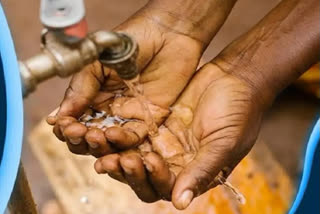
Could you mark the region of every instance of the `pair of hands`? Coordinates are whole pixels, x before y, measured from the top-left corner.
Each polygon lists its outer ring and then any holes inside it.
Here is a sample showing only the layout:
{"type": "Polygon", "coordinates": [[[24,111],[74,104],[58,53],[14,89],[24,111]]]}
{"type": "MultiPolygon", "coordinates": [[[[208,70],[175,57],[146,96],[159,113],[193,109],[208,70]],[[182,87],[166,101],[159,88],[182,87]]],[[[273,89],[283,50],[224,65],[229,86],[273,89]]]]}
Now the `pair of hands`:
{"type": "Polygon", "coordinates": [[[48,117],[48,123],[54,126],[54,133],[61,140],[66,142],[70,151],[76,154],[91,154],[98,158],[95,164],[95,168],[98,173],[106,173],[113,178],[130,185],[140,199],[147,202],[152,202],[162,199],[171,200],[176,208],[183,209],[189,205],[192,199],[217,185],[216,177],[220,172],[225,177],[229,175],[233,169],[251,148],[256,139],[263,110],[258,93],[249,83],[223,70],[216,59],[196,71],[202,54],[213,35],[204,40],[193,36],[188,32],[175,27],[173,22],[159,21],[143,10],[116,29],[132,36],[138,42],[140,51],[137,61],[138,67],[141,72],[140,82],[143,88],[146,99],[150,102],[149,107],[156,123],[159,127],[159,135],[155,137],[148,137],[148,127],[144,122],[144,112],[136,98],[134,98],[121,79],[111,70],[102,66],[99,62],[89,65],[73,77],[57,114],[48,117]],[[126,118],[135,119],[120,126],[111,127],[104,130],[97,128],[88,128],[77,120],[90,108],[126,118]],[[155,146],[163,144],[167,148],[157,148],[143,153],[136,148],[144,144],[155,146]],[[170,159],[183,158],[178,164],[170,159]],[[192,154],[192,158],[184,158],[187,153],[192,154]],[[118,97],[119,92],[123,97],[118,97]],[[170,148],[174,154],[170,154],[170,148]]]}

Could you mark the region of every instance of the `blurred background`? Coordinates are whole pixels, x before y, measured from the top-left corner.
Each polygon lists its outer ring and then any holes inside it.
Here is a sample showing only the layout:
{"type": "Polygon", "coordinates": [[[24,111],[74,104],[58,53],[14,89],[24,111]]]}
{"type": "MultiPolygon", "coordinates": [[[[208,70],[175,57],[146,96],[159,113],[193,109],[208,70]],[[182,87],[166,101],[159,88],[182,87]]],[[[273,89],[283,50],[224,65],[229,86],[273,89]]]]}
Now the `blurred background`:
{"type": "MultiPolygon", "coordinates": [[[[319,101],[311,95],[307,94],[292,86],[283,92],[277,99],[266,116],[263,122],[259,138],[266,143],[273,153],[275,157],[290,176],[295,180],[299,172],[301,164],[300,160],[304,146],[316,116],[319,115],[319,101]]],[[[39,0],[30,0],[26,1],[16,0],[7,0],[1,2],[5,10],[14,41],[18,57],[21,60],[28,58],[35,54],[39,51],[40,39],[40,32],[42,28],[39,18],[39,0]]],[[[248,0],[240,0],[236,5],[233,11],[224,25],[208,48],[204,56],[204,60],[210,60],[216,55],[229,43],[238,36],[245,32],[255,24],[279,2],[279,0],[266,0],[262,1],[248,0]]],[[[102,29],[110,30],[125,20],[147,2],[146,0],[86,0],[87,19],[90,31],[102,29]]],[[[70,79],[62,79],[54,78],[40,85],[34,93],[24,100],[25,110],[25,139],[36,124],[58,106],[63,96],[68,83],[70,79]]],[[[55,197],[46,177],[41,168],[38,162],[33,155],[26,141],[23,147],[23,153],[22,158],[35,200],[39,209],[49,200],[55,197]]]]}

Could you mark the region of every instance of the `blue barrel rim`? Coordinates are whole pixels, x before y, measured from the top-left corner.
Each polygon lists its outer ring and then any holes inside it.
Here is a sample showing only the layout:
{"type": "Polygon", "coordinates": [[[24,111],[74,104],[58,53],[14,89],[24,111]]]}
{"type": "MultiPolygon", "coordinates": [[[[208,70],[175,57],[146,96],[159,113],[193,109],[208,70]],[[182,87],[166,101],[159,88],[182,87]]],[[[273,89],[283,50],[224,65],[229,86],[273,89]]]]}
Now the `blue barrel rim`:
{"type": "MultiPolygon", "coordinates": [[[[316,157],[317,147],[319,151],[320,137],[320,118],[318,118],[313,128],[307,144],[304,158],[303,169],[301,178],[299,186],[297,190],[296,196],[288,213],[289,214],[301,213],[301,207],[307,205],[315,203],[317,203],[318,198],[314,198],[314,201],[305,201],[304,199],[306,196],[307,189],[316,188],[314,187],[309,185],[311,179],[320,179],[316,177],[311,177],[312,171],[317,160],[319,163],[319,159],[316,160],[316,157]]],[[[314,211],[312,206],[313,205],[309,206],[310,210],[314,211]]],[[[304,210],[303,213],[305,213],[304,210]]]]}
{"type": "Polygon", "coordinates": [[[13,42],[6,18],[1,3],[0,4],[0,49],[4,74],[6,93],[7,100],[7,109],[6,107],[7,114],[5,138],[1,163],[0,168],[0,213],[4,213],[13,189],[16,178],[21,155],[21,151],[23,138],[23,103],[21,82],[18,63],[13,42]]]}

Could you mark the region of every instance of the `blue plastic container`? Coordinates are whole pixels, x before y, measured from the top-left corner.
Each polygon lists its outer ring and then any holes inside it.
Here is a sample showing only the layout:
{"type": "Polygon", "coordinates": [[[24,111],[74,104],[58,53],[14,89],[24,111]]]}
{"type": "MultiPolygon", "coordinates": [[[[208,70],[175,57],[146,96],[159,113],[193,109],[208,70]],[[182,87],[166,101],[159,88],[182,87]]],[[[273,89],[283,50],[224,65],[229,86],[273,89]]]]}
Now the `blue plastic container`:
{"type": "Polygon", "coordinates": [[[6,19],[1,4],[0,5],[0,214],[4,213],[13,188],[16,177],[21,154],[22,141],[23,137],[23,101],[21,89],[21,84],[17,60],[12,39],[6,19]]]}

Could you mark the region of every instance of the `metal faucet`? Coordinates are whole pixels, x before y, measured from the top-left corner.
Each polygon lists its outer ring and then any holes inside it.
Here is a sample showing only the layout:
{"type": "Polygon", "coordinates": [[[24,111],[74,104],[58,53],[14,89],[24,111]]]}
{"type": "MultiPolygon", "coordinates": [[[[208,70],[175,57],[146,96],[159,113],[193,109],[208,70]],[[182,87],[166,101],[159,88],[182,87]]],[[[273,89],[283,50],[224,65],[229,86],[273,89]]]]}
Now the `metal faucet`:
{"type": "Polygon", "coordinates": [[[137,44],[129,35],[118,32],[100,31],[87,34],[85,18],[85,13],[83,0],[41,0],[40,18],[45,28],[41,36],[41,52],[38,54],[22,62],[19,62],[23,89],[23,95],[26,96],[35,89],[38,84],[54,76],[66,77],[78,72],[86,65],[98,60],[103,64],[115,70],[122,79],[128,80],[132,79],[138,75],[136,64],[136,59],[138,52],[138,48],[137,44]]]}

